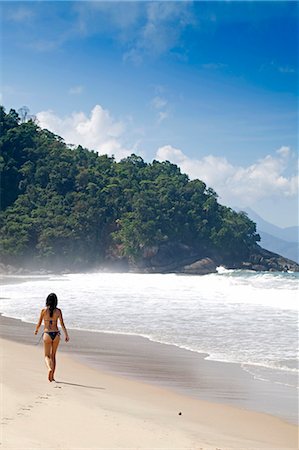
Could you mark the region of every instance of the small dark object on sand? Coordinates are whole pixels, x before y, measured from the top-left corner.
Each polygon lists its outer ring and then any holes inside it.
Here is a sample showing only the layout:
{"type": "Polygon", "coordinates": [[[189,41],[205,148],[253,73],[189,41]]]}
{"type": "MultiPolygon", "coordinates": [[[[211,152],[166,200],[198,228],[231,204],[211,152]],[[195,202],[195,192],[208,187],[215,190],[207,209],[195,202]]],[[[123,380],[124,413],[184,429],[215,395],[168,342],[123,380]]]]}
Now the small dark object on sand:
{"type": "Polygon", "coordinates": [[[182,412],[179,412],[178,415],[182,415],[182,412]]]}

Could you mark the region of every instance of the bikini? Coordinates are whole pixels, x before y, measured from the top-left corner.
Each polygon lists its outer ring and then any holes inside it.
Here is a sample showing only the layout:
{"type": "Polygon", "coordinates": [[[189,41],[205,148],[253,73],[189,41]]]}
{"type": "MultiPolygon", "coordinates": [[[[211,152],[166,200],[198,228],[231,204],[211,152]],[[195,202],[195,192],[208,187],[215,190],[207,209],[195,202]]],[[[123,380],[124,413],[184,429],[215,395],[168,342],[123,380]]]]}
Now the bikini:
{"type": "Polygon", "coordinates": [[[44,331],[44,335],[45,333],[49,335],[53,341],[54,341],[54,340],[58,334],[60,337],[60,331],[44,331]]]}
{"type": "MultiPolygon", "coordinates": [[[[44,331],[44,335],[45,333],[48,334],[51,338],[53,342],[57,335],[60,336],[60,331],[44,331]]],[[[53,321],[50,318],[49,322],[51,328],[53,321]]]]}

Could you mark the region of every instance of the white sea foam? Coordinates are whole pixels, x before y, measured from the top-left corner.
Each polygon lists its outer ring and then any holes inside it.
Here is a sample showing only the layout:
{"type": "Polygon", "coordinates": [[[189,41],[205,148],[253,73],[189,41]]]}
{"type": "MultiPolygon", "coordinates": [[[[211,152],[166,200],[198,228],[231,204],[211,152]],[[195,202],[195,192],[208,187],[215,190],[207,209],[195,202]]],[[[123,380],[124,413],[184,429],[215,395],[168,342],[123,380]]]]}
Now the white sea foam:
{"type": "Polygon", "coordinates": [[[51,292],[57,293],[68,327],[96,331],[131,334],[143,336],[155,341],[174,345],[197,352],[208,354],[210,359],[247,364],[252,368],[256,366],[255,373],[261,373],[260,367],[265,368],[261,376],[269,373],[268,369],[282,371],[286,373],[298,370],[297,362],[298,310],[298,274],[258,273],[249,271],[227,270],[219,268],[218,273],[204,276],[180,276],[173,274],[112,274],[106,273],[76,274],[31,280],[15,285],[9,284],[3,287],[0,310],[4,315],[30,322],[35,322],[47,295],[51,292]]]}

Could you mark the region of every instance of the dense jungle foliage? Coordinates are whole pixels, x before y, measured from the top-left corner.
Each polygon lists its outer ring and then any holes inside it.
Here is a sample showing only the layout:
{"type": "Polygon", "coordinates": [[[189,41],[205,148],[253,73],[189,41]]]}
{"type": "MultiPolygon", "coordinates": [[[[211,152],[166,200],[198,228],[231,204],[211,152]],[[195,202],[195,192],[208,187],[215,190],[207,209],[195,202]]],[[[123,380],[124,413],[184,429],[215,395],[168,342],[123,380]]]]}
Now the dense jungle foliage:
{"type": "Polygon", "coordinates": [[[21,121],[17,113],[12,109],[7,114],[2,106],[0,112],[0,153],[1,191],[0,237],[2,263],[21,265],[30,262],[33,267],[54,267],[58,264],[65,267],[90,267],[122,255],[136,261],[141,258],[146,248],[172,242],[182,243],[197,248],[216,251],[228,258],[241,258],[247,255],[250,248],[259,240],[254,223],[243,213],[238,213],[218,203],[216,193],[199,180],[190,180],[177,166],[166,161],[147,163],[140,157],[133,154],[119,162],[112,158],[81,147],[68,147],[60,137],[45,129],[40,129],[33,120],[21,121]]]}

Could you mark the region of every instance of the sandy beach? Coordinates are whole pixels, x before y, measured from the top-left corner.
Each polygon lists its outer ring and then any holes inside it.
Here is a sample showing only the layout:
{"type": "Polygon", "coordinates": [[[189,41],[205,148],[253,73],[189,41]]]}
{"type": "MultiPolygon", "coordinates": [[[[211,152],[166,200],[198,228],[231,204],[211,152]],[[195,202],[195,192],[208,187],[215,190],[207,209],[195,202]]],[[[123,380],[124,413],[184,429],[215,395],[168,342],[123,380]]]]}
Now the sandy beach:
{"type": "MultiPolygon", "coordinates": [[[[12,319],[1,318],[1,448],[28,449],[34,448],[73,449],[105,448],[114,449],[206,449],[237,450],[268,448],[277,449],[298,448],[298,427],[274,416],[220,403],[201,400],[191,395],[168,387],[166,365],[161,362],[152,367],[154,377],[160,366],[165,386],[149,384],[144,377],[134,378],[126,376],[125,355],[121,347],[118,354],[111,354],[111,347],[105,346],[108,360],[113,356],[115,364],[119,363],[122,369],[118,375],[115,370],[110,373],[95,364],[87,364],[82,355],[92,360],[91,351],[87,352],[83,338],[80,352],[80,339],[85,333],[73,332],[73,347],[62,344],[60,350],[71,349],[74,355],[59,351],[56,382],[48,383],[41,345],[33,345],[33,337],[28,333],[32,326],[12,319]],[[51,432],[55,425],[55,433],[51,432]]],[[[147,364],[151,365],[152,359],[149,354],[147,364]]],[[[135,340],[135,350],[139,346],[135,340]]]]}

